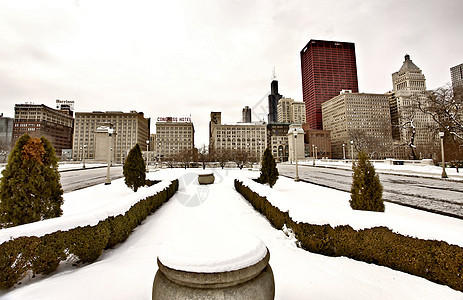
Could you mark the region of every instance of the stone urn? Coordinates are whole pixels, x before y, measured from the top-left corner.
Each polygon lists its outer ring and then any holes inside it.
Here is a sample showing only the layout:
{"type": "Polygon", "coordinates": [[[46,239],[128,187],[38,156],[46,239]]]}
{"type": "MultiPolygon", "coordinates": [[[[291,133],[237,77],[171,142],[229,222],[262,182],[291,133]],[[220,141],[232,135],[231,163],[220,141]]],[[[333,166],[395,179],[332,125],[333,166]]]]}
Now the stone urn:
{"type": "Polygon", "coordinates": [[[159,268],[154,278],[152,296],[152,300],[191,299],[235,299],[239,300],[250,299],[257,300],[274,299],[275,287],[273,273],[269,264],[270,254],[267,248],[261,240],[254,236],[246,234],[234,236],[225,233],[218,236],[210,236],[201,233],[199,240],[190,235],[170,240],[162,246],[157,261],[159,268]]]}
{"type": "Polygon", "coordinates": [[[210,184],[214,183],[215,178],[213,173],[201,173],[199,174],[198,175],[198,183],[202,185],[209,184],[210,184]]]}

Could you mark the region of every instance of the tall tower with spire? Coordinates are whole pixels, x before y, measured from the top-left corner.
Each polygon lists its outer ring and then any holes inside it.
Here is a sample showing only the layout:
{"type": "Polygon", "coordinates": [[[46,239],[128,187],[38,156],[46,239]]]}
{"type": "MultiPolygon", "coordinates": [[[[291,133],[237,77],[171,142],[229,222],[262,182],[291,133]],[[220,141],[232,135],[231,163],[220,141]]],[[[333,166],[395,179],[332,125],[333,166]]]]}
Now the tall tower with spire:
{"type": "Polygon", "coordinates": [[[268,97],[268,104],[269,110],[268,119],[268,123],[276,123],[278,122],[277,115],[277,108],[278,102],[282,97],[283,96],[279,94],[278,89],[278,82],[276,78],[276,73],[274,67],[273,72],[271,86],[271,91],[268,97]]]}
{"type": "Polygon", "coordinates": [[[393,139],[397,142],[406,146],[404,156],[408,155],[411,142],[415,150],[416,158],[427,158],[432,152],[432,147],[434,140],[434,135],[429,129],[432,124],[432,120],[430,116],[421,112],[416,106],[416,101],[425,96],[426,88],[426,79],[420,68],[414,64],[409,55],[405,54],[405,59],[400,69],[392,74],[392,80],[393,86],[392,95],[390,102],[392,129],[393,139]]]}

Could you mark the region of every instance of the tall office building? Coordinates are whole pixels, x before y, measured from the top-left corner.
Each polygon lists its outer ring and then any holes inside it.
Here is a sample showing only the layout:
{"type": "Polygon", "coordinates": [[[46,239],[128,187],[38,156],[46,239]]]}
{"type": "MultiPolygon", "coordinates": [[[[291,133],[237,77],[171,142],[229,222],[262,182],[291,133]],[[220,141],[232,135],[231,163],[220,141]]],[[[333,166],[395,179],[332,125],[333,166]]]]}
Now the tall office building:
{"type": "Polygon", "coordinates": [[[71,149],[72,147],[74,119],[68,112],[59,111],[42,104],[15,104],[15,112],[13,134],[13,141],[17,140],[22,135],[26,133],[33,137],[39,137],[44,136],[51,142],[56,151],[56,155],[62,157],[62,149],[71,149]]]}
{"type": "Polygon", "coordinates": [[[455,88],[456,87],[463,87],[463,63],[453,67],[450,69],[451,73],[452,86],[455,88]]]}
{"type": "Polygon", "coordinates": [[[278,102],[283,96],[279,94],[278,89],[278,82],[275,77],[274,78],[271,83],[271,91],[268,97],[268,104],[269,110],[268,119],[268,123],[276,123],[278,122],[277,115],[277,108],[278,102]]]}
{"type": "Polygon", "coordinates": [[[358,84],[356,63],[355,48],[354,43],[341,42],[317,40],[310,40],[300,53],[302,78],[303,100],[305,104],[307,122],[311,129],[322,129],[323,125],[321,109],[321,104],[326,101],[338,95],[343,90],[350,90],[356,94],[358,91],[358,84]]]}
{"type": "Polygon", "coordinates": [[[194,126],[190,118],[181,118],[182,121],[170,117],[166,118],[158,118],[158,122],[156,122],[156,146],[155,155],[158,160],[163,160],[178,154],[186,150],[192,150],[194,147],[194,126]]]}
{"type": "MultiPolygon", "coordinates": [[[[220,114],[217,122],[212,127],[212,133],[209,143],[215,151],[226,150],[244,150],[249,152],[256,159],[260,161],[262,157],[263,153],[267,146],[266,123],[262,121],[250,123],[234,123],[220,124],[220,114]]],[[[215,116],[211,112],[211,119],[215,116]]]]}
{"type": "Polygon", "coordinates": [[[392,153],[391,148],[392,141],[391,124],[389,101],[390,96],[387,94],[351,93],[350,91],[345,91],[340,94],[327,101],[322,104],[323,120],[324,129],[330,131],[331,139],[332,156],[335,158],[354,157],[358,156],[356,152],[352,155],[349,141],[356,140],[356,143],[364,142],[365,150],[376,158],[382,158],[391,157],[392,153]]]}
{"type": "Polygon", "coordinates": [[[283,98],[279,100],[277,107],[277,115],[278,123],[301,124],[306,123],[305,106],[304,102],[295,102],[294,99],[287,98],[283,98]]]}
{"type": "Polygon", "coordinates": [[[245,123],[251,123],[251,108],[249,106],[245,106],[243,109],[242,114],[242,122],[245,123]]]}
{"type": "MultiPolygon", "coordinates": [[[[393,90],[390,96],[390,108],[392,128],[392,136],[395,141],[407,146],[410,142],[414,131],[415,132],[414,143],[418,156],[421,152],[421,156],[427,158],[432,154],[436,136],[431,129],[433,125],[433,121],[430,115],[422,113],[420,110],[413,108],[411,97],[427,97],[423,94],[426,90],[426,79],[421,69],[415,65],[408,54],[407,54],[400,70],[392,74],[393,90]],[[403,126],[411,121],[413,121],[413,125],[403,126]]],[[[408,147],[403,147],[402,154],[397,154],[405,159],[408,154],[408,147]]]]}
{"type": "MultiPolygon", "coordinates": [[[[143,112],[130,111],[129,113],[114,111],[102,112],[98,111],[92,112],[75,112],[74,142],[73,147],[73,156],[74,160],[80,160],[84,158],[92,160],[105,160],[106,155],[105,146],[98,145],[97,137],[103,134],[108,135],[107,127],[113,128],[114,132],[112,137],[113,151],[112,155],[116,163],[123,163],[130,150],[138,143],[142,151],[146,150],[146,142],[149,138],[150,130],[150,119],[144,117],[143,112]]],[[[99,139],[104,145],[104,139],[99,139]]]]}

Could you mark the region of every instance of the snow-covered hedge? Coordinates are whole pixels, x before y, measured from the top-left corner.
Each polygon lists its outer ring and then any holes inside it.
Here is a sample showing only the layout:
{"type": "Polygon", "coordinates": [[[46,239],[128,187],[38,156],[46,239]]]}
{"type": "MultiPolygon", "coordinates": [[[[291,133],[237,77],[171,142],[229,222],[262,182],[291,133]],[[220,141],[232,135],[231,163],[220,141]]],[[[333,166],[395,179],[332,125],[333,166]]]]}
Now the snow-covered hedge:
{"type": "Polygon", "coordinates": [[[110,213],[106,213],[106,217],[95,220],[87,220],[85,224],[78,224],[81,226],[69,227],[71,223],[65,222],[65,226],[50,232],[50,225],[36,236],[20,236],[4,242],[0,245],[0,289],[6,289],[13,286],[28,274],[50,274],[59,266],[60,262],[65,260],[71,255],[77,256],[80,261],[91,263],[98,259],[104,249],[110,248],[127,239],[133,229],[178,191],[178,180],[174,180],[164,186],[162,190],[156,189],[157,193],[153,195],[148,195],[143,199],[131,204],[127,208],[119,207],[110,213]]]}
{"type": "Polygon", "coordinates": [[[357,260],[384,266],[418,276],[440,284],[444,284],[456,290],[463,291],[463,248],[440,241],[419,239],[398,234],[385,227],[377,227],[360,230],[355,230],[349,225],[333,227],[329,225],[315,225],[302,222],[296,222],[292,220],[287,211],[283,212],[278,208],[272,205],[266,198],[261,196],[246,186],[240,180],[235,180],[235,188],[244,198],[248,200],[255,209],[265,216],[275,228],[280,229],[285,225],[293,231],[302,248],[308,251],[330,256],[344,256],[357,260]]]}

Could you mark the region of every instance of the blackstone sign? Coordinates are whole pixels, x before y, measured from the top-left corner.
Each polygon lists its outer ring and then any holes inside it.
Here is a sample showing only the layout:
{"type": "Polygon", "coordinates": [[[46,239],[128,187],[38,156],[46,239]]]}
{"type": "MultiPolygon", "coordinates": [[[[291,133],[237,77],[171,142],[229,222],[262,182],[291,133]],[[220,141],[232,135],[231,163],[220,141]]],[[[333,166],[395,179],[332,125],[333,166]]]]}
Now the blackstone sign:
{"type": "Polygon", "coordinates": [[[158,117],[157,120],[157,122],[191,122],[191,117],[178,117],[180,118],[174,117],[158,117]]]}

